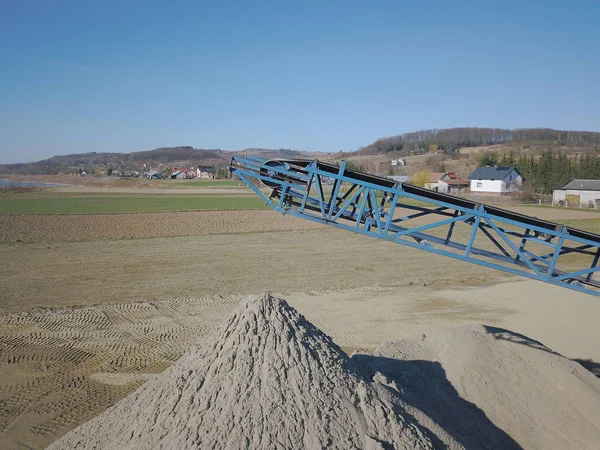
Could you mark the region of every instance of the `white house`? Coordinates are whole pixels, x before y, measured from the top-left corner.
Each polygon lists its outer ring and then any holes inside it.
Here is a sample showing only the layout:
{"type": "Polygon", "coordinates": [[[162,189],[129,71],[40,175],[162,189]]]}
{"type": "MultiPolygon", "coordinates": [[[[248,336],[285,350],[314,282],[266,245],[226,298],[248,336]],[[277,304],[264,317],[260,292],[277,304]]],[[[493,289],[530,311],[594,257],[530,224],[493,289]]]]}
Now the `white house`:
{"type": "Polygon", "coordinates": [[[215,168],[211,166],[207,166],[199,165],[196,170],[196,178],[201,179],[210,179],[215,178],[216,172],[215,168]]]}
{"type": "Polygon", "coordinates": [[[506,195],[517,192],[521,192],[522,183],[524,179],[520,172],[514,167],[510,166],[492,167],[478,167],[468,178],[470,181],[470,193],[492,195],[506,195]]]}
{"type": "Polygon", "coordinates": [[[574,179],[560,190],[553,190],[553,206],[566,206],[583,208],[600,208],[600,180],[574,179]]]}

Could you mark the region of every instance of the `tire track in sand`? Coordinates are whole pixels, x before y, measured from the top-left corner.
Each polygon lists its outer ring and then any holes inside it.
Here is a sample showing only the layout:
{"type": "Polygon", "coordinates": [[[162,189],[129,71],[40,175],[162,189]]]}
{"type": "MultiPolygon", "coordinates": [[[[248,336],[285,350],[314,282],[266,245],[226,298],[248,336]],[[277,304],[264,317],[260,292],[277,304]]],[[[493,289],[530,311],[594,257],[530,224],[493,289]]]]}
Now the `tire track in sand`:
{"type": "Polygon", "coordinates": [[[181,356],[198,338],[211,329],[239,302],[239,298],[231,296],[193,298],[111,305],[73,309],[49,310],[0,316],[0,373],[8,375],[0,378],[0,448],[9,448],[22,441],[24,429],[29,442],[35,442],[38,448],[43,448],[79,423],[99,413],[138,387],[143,381],[143,377],[125,379],[124,383],[110,383],[111,377],[96,376],[95,374],[147,374],[161,372],[181,356]]]}

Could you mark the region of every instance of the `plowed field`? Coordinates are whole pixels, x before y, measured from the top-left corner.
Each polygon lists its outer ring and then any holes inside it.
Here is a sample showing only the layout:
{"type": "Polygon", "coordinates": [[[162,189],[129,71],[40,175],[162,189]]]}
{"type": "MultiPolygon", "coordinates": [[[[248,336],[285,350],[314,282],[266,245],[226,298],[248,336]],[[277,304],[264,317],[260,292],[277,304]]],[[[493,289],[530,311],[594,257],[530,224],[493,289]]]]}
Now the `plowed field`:
{"type": "Polygon", "coordinates": [[[130,239],[201,235],[227,234],[315,229],[323,226],[313,222],[279,214],[270,210],[250,210],[244,211],[234,210],[232,211],[210,211],[120,214],[66,215],[0,215],[0,243],[21,242],[25,243],[48,242],[65,242],[99,240],[130,239]]]}

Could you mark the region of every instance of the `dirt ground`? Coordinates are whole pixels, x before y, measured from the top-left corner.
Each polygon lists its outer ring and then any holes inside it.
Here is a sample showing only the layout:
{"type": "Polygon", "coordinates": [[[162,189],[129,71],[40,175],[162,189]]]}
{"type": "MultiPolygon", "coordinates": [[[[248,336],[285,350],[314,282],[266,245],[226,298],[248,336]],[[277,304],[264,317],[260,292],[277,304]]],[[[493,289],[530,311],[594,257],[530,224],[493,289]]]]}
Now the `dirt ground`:
{"type": "Polygon", "coordinates": [[[545,220],[551,221],[574,220],[600,219],[600,212],[593,210],[570,209],[562,208],[527,206],[512,206],[507,208],[506,208],[521,214],[533,216],[545,220]]]}
{"type": "Polygon", "coordinates": [[[263,291],[292,292],[319,289],[339,289],[373,285],[402,286],[412,284],[445,286],[449,283],[482,283],[499,278],[499,273],[452,260],[443,261],[414,249],[397,246],[378,240],[331,228],[321,230],[194,236],[166,238],[61,243],[5,244],[0,247],[2,261],[11,261],[0,266],[0,312],[19,312],[37,308],[80,306],[158,300],[208,295],[253,293],[263,291]]]}
{"type": "Polygon", "coordinates": [[[324,227],[314,222],[280,214],[269,210],[253,210],[241,211],[205,211],[150,213],[70,215],[0,215],[0,243],[21,243],[60,242],[126,239],[141,239],[165,237],[281,231],[314,229],[324,227]]]}
{"type": "MultiPolygon", "coordinates": [[[[295,297],[308,313],[312,302],[326,306],[328,296],[337,295],[351,300],[339,311],[353,311],[353,297],[391,290],[420,293],[427,288],[496,282],[499,275],[463,264],[434,266],[433,259],[417,258],[418,250],[390,247],[388,243],[325,227],[320,230],[174,237],[146,239],[2,244],[0,248],[2,261],[11,262],[0,267],[0,339],[0,448],[41,448],[132,391],[151,374],[159,372],[174,361],[237,303],[239,295],[267,290],[295,297]]],[[[351,338],[355,325],[350,322],[338,329],[347,336],[340,341],[348,350],[370,346],[374,339],[351,338]]],[[[315,314],[315,322],[331,323],[335,312],[324,309],[315,314]]],[[[363,326],[378,322],[372,315],[366,317],[363,326]]],[[[419,302],[410,308],[420,311],[423,306],[419,302]]]]}
{"type": "MultiPolygon", "coordinates": [[[[0,243],[32,243],[127,239],[223,234],[320,229],[325,227],[314,222],[289,216],[285,216],[269,210],[234,211],[205,211],[150,213],[75,215],[0,215],[0,243]]],[[[510,207],[510,209],[521,214],[532,215],[545,220],[575,220],[600,219],[600,213],[590,211],[529,207],[510,207]]],[[[411,213],[407,210],[397,210],[395,217],[411,213]]],[[[417,219],[417,223],[429,223],[430,218],[417,219]]]]}
{"type": "MultiPolygon", "coordinates": [[[[333,337],[346,351],[371,350],[386,341],[415,337],[442,326],[481,323],[509,328],[538,340],[568,357],[588,361],[594,368],[600,360],[600,330],[594,322],[600,313],[598,298],[541,283],[506,277],[500,273],[469,264],[266,211],[213,211],[209,212],[67,216],[0,216],[0,423],[0,449],[42,448],[79,424],[101,412],[173,362],[233,308],[243,294],[271,291],[285,298],[317,326],[333,337]]],[[[549,220],[597,218],[596,213],[544,208],[524,208],[521,212],[549,220]]]]}

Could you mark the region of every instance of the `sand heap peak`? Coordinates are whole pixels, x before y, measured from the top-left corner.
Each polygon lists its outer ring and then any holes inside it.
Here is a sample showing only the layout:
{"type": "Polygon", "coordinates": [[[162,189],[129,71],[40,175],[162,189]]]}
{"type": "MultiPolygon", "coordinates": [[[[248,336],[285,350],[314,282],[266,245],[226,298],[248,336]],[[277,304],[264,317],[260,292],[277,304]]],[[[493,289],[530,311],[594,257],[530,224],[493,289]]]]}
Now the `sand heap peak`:
{"type": "Polygon", "coordinates": [[[89,448],[99,449],[130,448],[158,449],[211,448],[217,449],[262,448],[303,448],[310,449],[333,448],[433,448],[436,439],[429,430],[421,426],[408,414],[404,415],[400,401],[394,397],[394,389],[372,383],[357,364],[346,356],[331,339],[315,327],[283,300],[264,294],[241,301],[240,305],[202,345],[188,353],[169,369],[105,412],[68,434],[49,448],[54,449],[89,448]]]}

